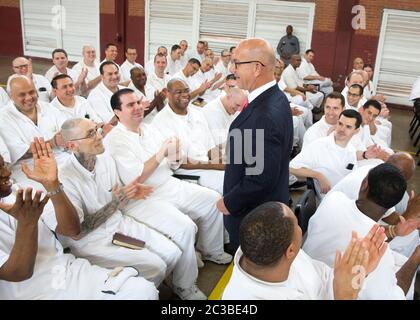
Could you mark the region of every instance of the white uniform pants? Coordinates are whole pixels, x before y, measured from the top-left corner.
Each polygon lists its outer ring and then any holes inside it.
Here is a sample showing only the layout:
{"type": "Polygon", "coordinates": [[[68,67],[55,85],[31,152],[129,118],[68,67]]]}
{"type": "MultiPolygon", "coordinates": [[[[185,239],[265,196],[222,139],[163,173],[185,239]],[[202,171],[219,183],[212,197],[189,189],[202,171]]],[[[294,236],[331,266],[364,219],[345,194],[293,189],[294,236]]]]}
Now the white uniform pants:
{"type": "Polygon", "coordinates": [[[198,184],[204,187],[217,191],[221,195],[223,194],[224,172],[224,170],[205,170],[197,169],[189,170],[183,169],[179,169],[175,171],[178,174],[182,174],[200,176],[200,179],[198,180],[198,184]]]}
{"type": "Polygon", "coordinates": [[[82,246],[72,246],[71,249],[75,256],[87,259],[92,263],[105,268],[114,268],[120,266],[130,266],[135,267],[144,278],[154,282],[157,288],[168,273],[169,274],[175,266],[181,255],[181,251],[176,245],[161,234],[125,215],[117,228],[120,233],[146,242],[146,249],[136,250],[118,246],[112,243],[113,232],[105,234],[102,241],[89,242],[82,246]]]}
{"type": "Polygon", "coordinates": [[[164,235],[178,246],[183,253],[174,268],[172,281],[175,286],[183,288],[188,288],[195,284],[198,276],[198,271],[194,245],[197,228],[196,224],[186,215],[179,210],[171,203],[162,199],[156,199],[155,196],[159,196],[160,192],[155,190],[152,198],[131,203],[123,210],[125,214],[129,215],[138,221],[142,223],[164,235]]]}
{"type": "Polygon", "coordinates": [[[323,93],[319,92],[314,93],[306,91],[306,97],[309,102],[315,107],[320,108],[323,101],[324,96],[323,93]]]}

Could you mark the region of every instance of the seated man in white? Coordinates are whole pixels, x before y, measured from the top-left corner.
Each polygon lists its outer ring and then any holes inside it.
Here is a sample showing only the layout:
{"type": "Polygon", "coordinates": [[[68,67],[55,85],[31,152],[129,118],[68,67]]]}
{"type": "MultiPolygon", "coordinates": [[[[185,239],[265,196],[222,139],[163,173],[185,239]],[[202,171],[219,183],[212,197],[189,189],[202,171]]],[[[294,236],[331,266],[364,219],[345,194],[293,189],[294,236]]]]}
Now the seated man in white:
{"type": "Polygon", "coordinates": [[[8,106],[2,110],[0,117],[0,133],[5,143],[10,154],[11,161],[14,178],[17,182],[27,180],[20,170],[20,164],[24,162],[28,163],[32,162],[32,153],[30,147],[31,143],[35,137],[42,137],[50,143],[53,149],[59,165],[68,158],[69,154],[63,151],[64,144],[63,144],[60,132],[60,118],[57,110],[48,103],[38,101],[37,92],[32,82],[24,76],[18,76],[11,80],[10,84],[12,100],[8,106]]]}
{"type": "MultiPolygon", "coordinates": [[[[418,197],[410,199],[407,190],[399,203],[387,211],[380,221],[382,224],[387,225],[386,231],[388,239],[391,239],[390,244],[391,249],[407,257],[411,256],[416,248],[420,243],[419,233],[417,229],[408,234],[406,229],[417,222],[414,221],[419,219],[418,197]],[[393,239],[394,232],[396,237],[393,239]]],[[[348,175],[332,188],[331,192],[336,191],[343,192],[349,199],[357,200],[360,188],[364,179],[370,170],[383,162],[378,159],[377,163],[363,166],[348,175]]],[[[413,175],[416,168],[416,163],[410,154],[403,152],[399,152],[390,156],[386,162],[398,168],[407,182],[413,175]]]]}
{"type": "Polygon", "coordinates": [[[12,163],[11,162],[10,152],[9,151],[6,144],[5,143],[1,135],[0,136],[0,154],[5,162],[8,164],[12,163]]]}
{"type": "Polygon", "coordinates": [[[131,79],[130,74],[131,69],[135,67],[141,67],[142,69],[142,65],[136,62],[137,56],[138,56],[136,48],[132,47],[127,47],[125,53],[126,60],[124,62],[120,67],[120,71],[121,77],[120,81],[123,83],[129,83],[131,79]]]}
{"type": "Polygon", "coordinates": [[[181,47],[176,44],[171,47],[171,51],[169,56],[167,59],[167,66],[165,72],[167,74],[171,77],[182,69],[181,60],[180,62],[181,54],[181,47]]]}
{"type": "Polygon", "coordinates": [[[360,114],[353,110],[345,110],[340,115],[337,126],[333,133],[324,138],[317,139],[303,149],[290,163],[290,173],[299,177],[312,178],[315,180],[315,185],[318,195],[323,196],[337,183],[354,169],[357,168],[357,161],[356,150],[350,142],[351,138],[358,132],[362,120],[360,114]]]}
{"type": "Polygon", "coordinates": [[[73,81],[70,76],[63,74],[53,77],[52,84],[55,97],[51,102],[51,105],[57,109],[60,116],[60,127],[67,119],[82,118],[87,118],[92,120],[97,123],[102,123],[102,121],[97,114],[93,109],[89,102],[84,98],[75,94],[75,90],[74,86],[73,81]]]}
{"type": "Polygon", "coordinates": [[[1,87],[0,88],[0,109],[4,107],[8,104],[9,104],[10,100],[9,96],[5,90],[1,87]]]}
{"type": "Polygon", "coordinates": [[[174,78],[168,84],[168,103],[154,118],[152,125],[164,138],[169,138],[175,136],[180,139],[183,156],[182,164],[175,173],[200,176],[198,183],[203,186],[207,187],[223,194],[224,166],[222,162],[223,157],[222,153],[223,145],[217,145],[214,141],[206,120],[201,110],[189,107],[191,98],[189,86],[182,80],[174,78]]]}
{"type": "Polygon", "coordinates": [[[363,88],[361,85],[357,84],[354,84],[350,85],[347,91],[345,98],[345,109],[349,109],[358,110],[367,101],[363,96],[363,88]]]}
{"type": "Polygon", "coordinates": [[[326,95],[330,94],[334,91],[331,79],[320,75],[315,69],[312,63],[314,59],[315,55],[314,51],[312,49],[308,49],[303,56],[301,64],[297,70],[300,78],[304,80],[304,82],[319,85],[321,91],[326,95]]]}
{"type": "Polygon", "coordinates": [[[100,72],[102,80],[96,88],[91,91],[87,99],[90,104],[101,120],[106,123],[110,122],[114,123],[116,120],[110,104],[110,99],[113,94],[123,87],[119,85],[120,81],[120,75],[118,66],[114,62],[106,61],[100,65],[100,72]]]}
{"type": "Polygon", "coordinates": [[[188,86],[192,90],[191,95],[191,99],[195,99],[195,98],[204,94],[212,85],[207,79],[202,79],[205,80],[201,83],[197,83],[194,79],[195,74],[200,71],[201,66],[201,62],[195,58],[191,58],[188,62],[186,66],[180,71],[173,76],[172,79],[176,79],[183,80],[188,86]]]}
{"type": "Polygon", "coordinates": [[[31,146],[34,154],[34,169],[25,168],[29,178],[34,179],[48,191],[48,195],[41,201],[41,191],[37,191],[33,197],[31,188],[18,190],[19,186],[15,185],[9,180],[11,173],[0,156],[0,195],[1,199],[0,206],[0,299],[54,299],[58,300],[67,299],[158,299],[158,293],[153,283],[137,276],[138,272],[131,268],[123,268],[120,273],[90,264],[87,260],[75,258],[73,254],[64,254],[62,246],[51,231],[71,237],[76,237],[80,232],[79,218],[76,211],[68,199],[57,177],[57,169],[50,145],[36,139],[31,146]],[[122,285],[116,287],[117,282],[122,285]],[[49,197],[52,201],[47,203],[49,197]]]}
{"type": "Polygon", "coordinates": [[[201,87],[204,83],[208,82],[207,89],[199,93],[199,95],[206,103],[210,102],[216,98],[220,95],[220,91],[218,89],[224,84],[224,79],[219,81],[222,77],[222,73],[216,73],[213,68],[213,62],[210,57],[206,57],[201,64],[200,68],[192,77],[192,85],[191,90],[193,91],[201,87]]]}
{"type": "Polygon", "coordinates": [[[303,80],[299,76],[297,70],[301,63],[301,56],[296,54],[292,56],[290,63],[286,69],[282,72],[282,78],[287,87],[291,89],[296,89],[301,92],[305,94],[306,97],[310,102],[313,106],[319,108],[323,101],[324,96],[322,92],[317,91],[314,85],[308,84],[304,84],[303,80]]]}
{"type": "MultiPolygon", "coordinates": [[[[155,70],[155,56],[160,54],[167,58],[168,52],[167,53],[167,48],[164,46],[159,46],[156,53],[153,57],[153,58],[148,61],[146,63],[144,68],[147,75],[150,76],[155,70]]],[[[166,69],[166,64],[165,67],[166,69]]],[[[165,60],[166,62],[166,59],[165,60]]]]}
{"type": "Polygon", "coordinates": [[[116,66],[120,69],[120,67],[116,62],[116,60],[118,56],[118,48],[116,44],[112,43],[108,43],[105,47],[105,58],[100,63],[100,65],[105,62],[109,61],[110,62],[114,62],[116,66]]]}
{"type": "Polygon", "coordinates": [[[356,267],[372,272],[382,257],[387,247],[383,230],[375,224],[364,239],[357,239],[357,234],[353,234],[352,238],[343,254],[337,253],[333,270],[323,262],[312,259],[301,249],[302,237],[302,231],[294,214],[287,205],[277,202],[268,202],[256,208],[244,218],[239,229],[240,247],[235,256],[235,262],[232,275],[223,293],[223,299],[250,300],[351,300],[357,299],[367,273],[354,272],[356,267]],[[361,280],[358,286],[354,286],[352,279],[357,276],[361,280]]]}
{"type": "Polygon", "coordinates": [[[202,112],[207,121],[210,132],[216,145],[225,144],[227,139],[230,125],[236,117],[238,113],[237,113],[243,106],[247,96],[245,92],[238,88],[229,88],[226,94],[218,98],[207,104],[202,108],[202,112]]]}
{"type": "MultiPolygon", "coordinates": [[[[274,77],[281,91],[285,94],[289,101],[292,111],[292,115],[298,119],[303,124],[299,124],[299,136],[303,136],[307,128],[311,127],[313,123],[313,118],[311,110],[314,108],[306,98],[305,94],[295,89],[289,89],[281,78],[285,66],[283,60],[276,60],[276,64],[274,70],[274,77]]],[[[295,119],[294,124],[295,126],[295,119]]],[[[302,139],[299,140],[302,141],[302,139]]]]}
{"type": "Polygon", "coordinates": [[[52,53],[52,61],[54,65],[46,72],[45,77],[50,83],[56,75],[63,74],[68,74],[73,80],[76,89],[82,94],[86,93],[87,87],[85,80],[87,75],[87,71],[83,72],[79,74],[74,70],[68,68],[68,56],[67,52],[63,49],[55,49],[52,53]]]}
{"type": "Polygon", "coordinates": [[[106,153],[97,126],[93,121],[86,119],[71,119],[63,123],[62,130],[62,135],[68,149],[72,152],[72,156],[60,167],[59,175],[66,191],[79,216],[81,232],[77,237],[60,237],[60,241],[71,249],[76,256],[86,258],[92,263],[108,268],[113,268],[119,266],[133,266],[147,279],[154,282],[157,287],[176,265],[181,255],[181,251],[174,243],[158,232],[123,214],[128,203],[143,199],[151,192],[151,188],[138,183],[136,178],[124,185],[121,184],[113,159],[106,153]],[[113,244],[113,236],[117,233],[145,241],[145,247],[141,250],[135,250],[113,244]]]}
{"type": "MultiPolygon", "coordinates": [[[[365,84],[363,76],[360,72],[361,71],[352,71],[347,77],[345,82],[345,86],[342,91],[343,96],[347,99],[347,93],[349,89],[352,85],[357,84],[361,86],[363,90],[365,85],[365,84]]],[[[360,98],[360,105],[363,105],[367,100],[363,95],[360,98]]],[[[346,99],[346,101],[346,106],[348,103],[346,99]]]]}
{"type": "Polygon", "coordinates": [[[145,72],[143,68],[136,67],[130,70],[131,80],[127,88],[133,89],[136,94],[143,102],[147,103],[147,108],[145,109],[145,113],[143,121],[145,123],[151,123],[155,115],[164,108],[166,97],[166,88],[160,91],[156,90],[147,83],[147,77],[145,72]]]}
{"type": "Polygon", "coordinates": [[[36,89],[38,93],[39,100],[49,102],[51,96],[52,90],[51,86],[50,81],[46,79],[43,75],[33,73],[32,62],[31,58],[29,60],[23,57],[17,57],[12,61],[12,65],[14,74],[9,77],[7,83],[7,87],[6,89],[9,94],[10,92],[10,80],[15,76],[20,75],[24,75],[33,82],[36,89]]]}
{"type": "Polygon", "coordinates": [[[178,225],[191,225],[189,217],[197,224],[198,232],[197,250],[201,252],[204,260],[209,260],[219,264],[225,264],[230,262],[232,257],[223,251],[223,218],[216,206],[216,200],[220,197],[215,191],[190,183],[172,177],[172,168],[178,168],[180,155],[179,141],[175,139],[164,140],[158,131],[152,127],[142,123],[144,109],[140,100],[131,89],[126,88],[119,91],[112,97],[111,102],[115,112],[119,119],[119,123],[108,135],[105,141],[108,151],[115,160],[119,176],[123,183],[131,181],[133,176],[140,175],[139,182],[151,185],[154,190],[144,204],[144,210],[134,212],[127,210],[128,214],[174,239],[184,252],[181,260],[185,264],[184,270],[177,269],[182,273],[177,275],[183,279],[183,285],[180,280],[174,287],[174,291],[183,299],[204,299],[205,295],[200,291],[194,283],[197,277],[197,267],[192,246],[194,235],[190,238],[191,232],[179,232],[178,225]],[[182,219],[184,213],[188,218],[182,219]]]}
{"type": "Polygon", "coordinates": [[[161,53],[158,53],[154,58],[154,68],[153,72],[146,73],[148,77],[147,79],[147,83],[150,87],[154,88],[155,91],[161,91],[167,87],[167,84],[171,78],[169,75],[165,74],[165,70],[167,65],[167,59],[165,55],[161,53]]]}
{"type": "MultiPolygon", "coordinates": [[[[368,176],[364,179],[356,201],[349,198],[341,192],[332,192],[328,194],[309,221],[308,236],[303,246],[303,250],[313,258],[325,262],[329,267],[333,265],[336,250],[343,250],[350,239],[350,232],[354,230],[359,234],[364,234],[383,217],[386,211],[400,201],[406,189],[406,183],[400,171],[390,164],[382,164],[370,170],[368,176]]],[[[412,299],[412,292],[408,293],[420,261],[420,247],[417,247],[414,254],[408,259],[388,248],[375,271],[371,273],[359,295],[360,299],[403,299],[407,298],[412,299]]]]}
{"type": "Polygon", "coordinates": [[[216,72],[221,73],[222,73],[223,78],[225,78],[230,74],[229,67],[229,63],[231,60],[231,53],[226,49],[225,49],[221,51],[220,61],[219,59],[218,63],[217,63],[214,68],[216,72]]]}
{"type": "Polygon", "coordinates": [[[180,59],[181,65],[181,69],[182,67],[183,69],[188,62],[189,58],[188,45],[189,47],[187,40],[181,40],[179,43],[179,45],[181,49],[181,55],[180,59]]]}
{"type": "Polygon", "coordinates": [[[76,71],[79,75],[83,72],[87,72],[85,81],[87,86],[87,91],[85,95],[86,97],[90,92],[90,91],[96,87],[102,80],[99,70],[99,64],[96,55],[96,51],[94,47],[90,45],[85,45],[82,49],[82,53],[83,59],[77,63],[72,67],[72,70],[76,71]]]}
{"type": "Polygon", "coordinates": [[[374,144],[381,146],[386,151],[391,154],[394,153],[389,149],[392,132],[387,126],[377,124],[376,120],[380,113],[382,109],[381,105],[378,101],[374,100],[368,100],[359,110],[363,121],[361,130],[357,136],[364,145],[367,146],[374,144]]]}
{"type": "Polygon", "coordinates": [[[194,58],[196,59],[201,63],[205,57],[206,43],[206,42],[201,40],[197,42],[196,49],[191,52],[189,58],[194,58]]]}

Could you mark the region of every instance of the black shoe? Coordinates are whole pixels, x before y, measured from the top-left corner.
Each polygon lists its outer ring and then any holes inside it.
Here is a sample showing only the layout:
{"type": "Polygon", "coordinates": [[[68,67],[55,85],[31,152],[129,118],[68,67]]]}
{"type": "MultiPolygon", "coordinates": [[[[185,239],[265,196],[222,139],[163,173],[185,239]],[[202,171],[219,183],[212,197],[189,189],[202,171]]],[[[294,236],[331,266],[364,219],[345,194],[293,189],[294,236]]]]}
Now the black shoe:
{"type": "Polygon", "coordinates": [[[297,181],[291,185],[289,185],[289,190],[293,190],[302,188],[307,186],[306,181],[297,181]]]}

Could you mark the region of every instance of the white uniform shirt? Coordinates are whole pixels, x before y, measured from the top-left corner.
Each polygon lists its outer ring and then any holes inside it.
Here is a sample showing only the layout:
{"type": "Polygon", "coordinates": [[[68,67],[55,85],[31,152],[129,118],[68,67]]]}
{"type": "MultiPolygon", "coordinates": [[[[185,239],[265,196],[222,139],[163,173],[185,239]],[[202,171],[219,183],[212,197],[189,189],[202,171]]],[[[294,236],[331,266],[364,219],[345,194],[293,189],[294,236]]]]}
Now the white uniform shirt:
{"type": "Polygon", "coordinates": [[[166,88],[168,83],[171,79],[171,77],[165,73],[163,78],[159,78],[154,71],[153,73],[152,73],[148,74],[147,79],[147,85],[148,85],[154,88],[154,90],[162,91],[162,89],[166,88]]]}
{"type": "Polygon", "coordinates": [[[10,101],[10,99],[8,95],[5,90],[1,87],[0,88],[0,108],[5,107],[10,101]]]}
{"type": "MultiPolygon", "coordinates": [[[[54,77],[59,74],[63,74],[57,69],[58,68],[54,65],[46,72],[45,77],[50,83],[54,77]]],[[[78,79],[79,74],[74,70],[67,68],[66,69],[66,74],[70,76],[72,79],[74,84],[75,83],[76,83],[78,79]]]]}
{"type": "MultiPolygon", "coordinates": [[[[333,186],[337,183],[353,170],[357,168],[356,149],[349,143],[344,149],[335,143],[334,135],[332,134],[327,137],[318,139],[305,147],[289,164],[290,168],[298,169],[303,168],[307,168],[323,174],[333,186]],[[353,165],[353,169],[348,169],[348,165],[353,165]]],[[[319,185],[317,180],[315,179],[316,186],[319,191],[319,185]]]]}
{"type": "MultiPolygon", "coordinates": [[[[112,193],[110,190],[117,184],[121,185],[114,161],[107,152],[96,157],[95,169],[91,172],[81,165],[74,155],[71,155],[67,161],[60,167],[59,174],[60,180],[63,184],[66,191],[66,194],[75,208],[79,216],[80,222],[84,222],[84,216],[96,213],[100,209],[112,201],[112,193]]],[[[60,237],[60,241],[67,246],[82,247],[89,243],[107,238],[111,241],[112,236],[117,230],[122,218],[122,214],[118,209],[107,221],[81,239],[76,241],[68,237],[60,237]]]]}
{"type": "Polygon", "coordinates": [[[234,119],[236,118],[237,114],[229,115],[226,110],[222,103],[221,99],[220,97],[207,104],[202,108],[202,112],[206,119],[215,144],[218,145],[226,142],[230,126],[234,119]]]}
{"type": "Polygon", "coordinates": [[[165,138],[169,138],[174,136],[178,136],[180,140],[183,153],[192,159],[199,161],[209,161],[208,155],[208,151],[215,146],[212,135],[210,131],[206,120],[201,111],[188,107],[187,115],[179,115],[173,112],[168,103],[155,117],[152,124],[162,135],[165,138]]]}
{"type": "Polygon", "coordinates": [[[152,58],[152,59],[148,61],[145,65],[145,68],[144,69],[147,76],[149,76],[153,73],[155,73],[154,60],[154,58],[152,58]]]}
{"type": "Polygon", "coordinates": [[[282,74],[281,78],[289,89],[295,89],[299,86],[302,87],[303,85],[303,80],[299,78],[297,71],[293,68],[291,64],[289,64],[285,69],[282,74]]]}
{"type": "Polygon", "coordinates": [[[233,272],[229,281],[224,291],[222,298],[224,300],[334,300],[333,287],[333,270],[324,263],[312,259],[304,252],[301,249],[290,267],[288,279],[283,282],[269,282],[263,281],[252,276],[242,269],[239,262],[243,254],[240,247],[235,255],[233,272]]]}
{"type": "Polygon", "coordinates": [[[215,71],[219,73],[222,73],[222,78],[226,78],[230,73],[228,69],[228,66],[226,67],[223,62],[224,61],[220,60],[219,61],[214,68],[215,68],[215,71]]]}
{"type": "MultiPolygon", "coordinates": [[[[90,93],[87,99],[90,104],[101,120],[106,123],[112,119],[114,115],[110,102],[113,92],[106,87],[102,81],[90,92],[90,93]]],[[[123,86],[118,86],[118,89],[123,89],[123,86]]]]}
{"type": "Polygon", "coordinates": [[[0,137],[0,154],[5,162],[10,163],[11,161],[10,152],[9,152],[7,147],[1,135],[0,137]]]}
{"type": "Polygon", "coordinates": [[[327,136],[328,130],[332,127],[325,120],[325,116],[322,116],[322,117],[319,121],[315,123],[310,127],[307,130],[304,136],[303,142],[302,149],[309,145],[314,141],[320,138],[325,137],[327,136]]]}
{"type": "MultiPolygon", "coordinates": [[[[38,99],[42,101],[49,102],[50,100],[49,98],[51,94],[52,90],[51,81],[47,80],[47,78],[41,75],[37,74],[32,74],[32,80],[38,93],[38,99]]],[[[7,85],[7,92],[11,93],[10,92],[10,81],[17,75],[12,75],[8,78],[7,85]]]]}
{"type": "Polygon", "coordinates": [[[182,65],[180,59],[173,61],[171,57],[170,57],[166,60],[168,61],[167,66],[165,70],[165,73],[171,76],[172,76],[181,70],[182,70],[182,65]]]}
{"type": "MultiPolygon", "coordinates": [[[[186,82],[190,90],[193,91],[198,88],[201,84],[201,82],[197,87],[197,80],[194,80],[194,76],[192,77],[186,77],[182,70],[180,70],[180,71],[173,75],[172,79],[180,79],[186,82]]],[[[197,73],[202,71],[200,70],[197,73]]],[[[204,79],[203,83],[205,81],[204,79]]]]}
{"type": "MultiPolygon", "coordinates": [[[[135,177],[142,174],[145,162],[146,162],[159,151],[164,140],[161,136],[159,132],[152,127],[144,124],[141,125],[141,133],[140,135],[129,130],[119,122],[106,137],[104,142],[108,151],[115,161],[120,179],[125,184],[132,182],[135,177]]],[[[156,193],[156,189],[172,178],[173,173],[166,158],[165,158],[149,178],[144,183],[154,187],[154,194],[156,193]]]]}
{"type": "Polygon", "coordinates": [[[190,59],[193,58],[197,59],[201,64],[204,59],[205,59],[205,55],[204,53],[200,55],[195,49],[193,52],[189,53],[189,57],[190,59]]]}
{"type": "MultiPolygon", "coordinates": [[[[375,223],[371,218],[360,212],[356,205],[354,200],[349,199],[347,196],[340,192],[330,192],[321,203],[316,212],[309,221],[308,234],[307,238],[303,246],[303,250],[313,258],[324,262],[331,267],[334,263],[336,250],[340,250],[343,254],[351,239],[352,231],[356,231],[359,237],[364,237],[375,223]]],[[[401,288],[397,285],[397,280],[395,274],[397,272],[396,263],[392,250],[388,248],[375,270],[366,278],[363,289],[359,292],[359,299],[405,299],[405,295],[401,288]]]]}
{"type": "MultiPolygon", "coordinates": [[[[0,280],[0,299],[40,299],[50,295],[50,292],[54,290],[54,275],[59,275],[57,272],[61,273],[63,277],[66,277],[68,265],[74,260],[74,257],[68,254],[63,254],[63,248],[49,228],[46,220],[46,215],[54,212],[51,201],[44,207],[44,212],[41,216],[38,222],[38,249],[35,262],[34,272],[31,278],[27,280],[19,282],[12,282],[0,280]]],[[[17,220],[11,216],[0,210],[0,267],[4,265],[8,260],[14,245],[17,226],[17,220]]],[[[15,200],[14,193],[6,198],[0,200],[6,203],[13,204],[15,200]]]]}
{"type": "MultiPolygon", "coordinates": [[[[38,102],[37,111],[37,126],[25,115],[17,110],[12,101],[3,111],[0,117],[0,133],[9,150],[12,164],[16,164],[21,157],[28,151],[32,142],[35,137],[42,137],[46,140],[52,139],[55,134],[60,131],[60,118],[57,110],[48,103],[42,102],[38,102]]],[[[69,154],[63,151],[59,151],[55,148],[54,152],[57,162],[60,163],[66,159],[69,154]]],[[[32,159],[20,160],[28,163],[31,168],[32,166],[32,159]]],[[[20,170],[20,166],[16,165],[14,169],[20,170]]]]}
{"type": "Polygon", "coordinates": [[[134,63],[136,64],[131,64],[128,60],[124,60],[126,61],[121,65],[120,71],[121,77],[121,82],[125,82],[130,80],[131,78],[130,70],[134,68],[134,67],[143,68],[142,65],[136,62],[134,63]]]}
{"type": "Polygon", "coordinates": [[[296,70],[300,78],[303,79],[308,76],[319,76],[318,72],[316,72],[315,68],[312,63],[308,62],[307,61],[305,58],[302,58],[301,65],[296,70]]]}
{"type": "Polygon", "coordinates": [[[80,61],[72,67],[72,70],[76,71],[79,76],[83,68],[87,68],[88,72],[86,78],[87,81],[91,81],[100,76],[99,67],[99,65],[97,61],[94,61],[94,66],[87,66],[84,62],[83,60],[80,61]]]}
{"type": "Polygon", "coordinates": [[[89,102],[84,98],[80,96],[75,96],[75,103],[73,107],[67,107],[62,104],[56,96],[51,103],[53,107],[57,108],[59,116],[59,121],[61,125],[68,119],[83,118],[88,118],[97,123],[103,122],[102,121],[93,109],[89,102]]]}

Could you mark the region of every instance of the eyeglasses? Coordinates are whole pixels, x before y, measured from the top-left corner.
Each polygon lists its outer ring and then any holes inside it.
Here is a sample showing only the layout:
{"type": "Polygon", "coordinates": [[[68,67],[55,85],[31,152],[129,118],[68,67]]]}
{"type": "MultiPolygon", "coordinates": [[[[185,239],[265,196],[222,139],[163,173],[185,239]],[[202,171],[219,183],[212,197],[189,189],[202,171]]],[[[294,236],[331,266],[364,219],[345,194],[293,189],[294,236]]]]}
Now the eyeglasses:
{"type": "Polygon", "coordinates": [[[18,69],[27,68],[28,66],[28,64],[23,64],[25,65],[13,66],[13,68],[18,69]]]}
{"type": "Polygon", "coordinates": [[[240,62],[236,61],[233,62],[235,66],[236,69],[238,65],[253,63],[257,63],[261,64],[264,68],[265,66],[262,62],[253,60],[254,61],[244,61],[240,62]]]}
{"type": "Polygon", "coordinates": [[[93,139],[97,137],[97,133],[99,133],[102,137],[102,131],[103,133],[102,127],[97,127],[94,129],[89,130],[87,136],[83,138],[73,139],[69,141],[75,141],[87,139],[93,139]]]}

